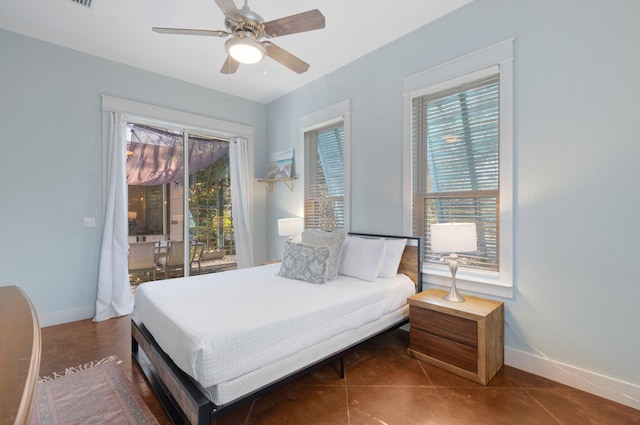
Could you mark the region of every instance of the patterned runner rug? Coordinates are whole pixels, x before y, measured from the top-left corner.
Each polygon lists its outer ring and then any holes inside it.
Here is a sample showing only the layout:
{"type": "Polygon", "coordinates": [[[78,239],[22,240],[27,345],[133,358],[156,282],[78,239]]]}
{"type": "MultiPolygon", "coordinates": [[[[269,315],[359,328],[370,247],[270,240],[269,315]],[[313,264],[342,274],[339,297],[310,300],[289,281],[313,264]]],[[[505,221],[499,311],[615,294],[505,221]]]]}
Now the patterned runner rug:
{"type": "Polygon", "coordinates": [[[103,360],[74,368],[67,369],[64,373],[42,378],[38,384],[31,418],[30,425],[80,425],[88,424],[157,425],[157,422],[147,407],[135,393],[131,383],[111,357],[103,360]]]}

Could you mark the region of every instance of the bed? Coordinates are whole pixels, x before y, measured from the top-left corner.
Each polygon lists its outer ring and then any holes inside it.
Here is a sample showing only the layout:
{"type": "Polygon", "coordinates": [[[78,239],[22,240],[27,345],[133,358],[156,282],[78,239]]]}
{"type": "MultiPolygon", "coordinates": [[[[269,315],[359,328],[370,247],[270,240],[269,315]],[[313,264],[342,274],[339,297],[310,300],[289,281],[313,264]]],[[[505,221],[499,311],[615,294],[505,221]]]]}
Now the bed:
{"type": "Polygon", "coordinates": [[[364,342],[398,327],[408,322],[407,297],[421,290],[420,238],[351,233],[341,244],[337,259],[335,248],[328,249],[322,241],[306,240],[303,232],[303,244],[286,243],[283,262],[213,274],[145,283],[137,288],[132,323],[132,353],[174,423],[210,424],[213,419],[249,401],[326,363],[339,361],[341,374],[344,375],[343,356],[364,342]],[[390,266],[386,261],[396,255],[390,266]],[[328,279],[316,282],[317,276],[328,279]]]}

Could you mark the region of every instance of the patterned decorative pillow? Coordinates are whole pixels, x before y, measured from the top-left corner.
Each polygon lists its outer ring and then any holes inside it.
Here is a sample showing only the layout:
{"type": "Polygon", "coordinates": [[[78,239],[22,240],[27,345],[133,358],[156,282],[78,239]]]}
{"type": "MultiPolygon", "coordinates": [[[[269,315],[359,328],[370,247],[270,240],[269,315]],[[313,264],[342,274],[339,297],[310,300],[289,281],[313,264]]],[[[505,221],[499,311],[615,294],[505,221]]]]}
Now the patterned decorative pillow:
{"type": "Polygon", "coordinates": [[[304,230],[301,236],[301,242],[304,244],[316,246],[325,246],[329,248],[330,252],[328,263],[327,281],[333,280],[337,277],[344,241],[346,237],[346,231],[335,231],[329,232],[316,229],[304,230]]]}
{"type": "Polygon", "coordinates": [[[311,283],[320,284],[327,282],[328,261],[330,254],[330,249],[325,246],[313,246],[295,243],[290,241],[286,241],[280,270],[278,275],[287,278],[306,281],[311,283]]]}

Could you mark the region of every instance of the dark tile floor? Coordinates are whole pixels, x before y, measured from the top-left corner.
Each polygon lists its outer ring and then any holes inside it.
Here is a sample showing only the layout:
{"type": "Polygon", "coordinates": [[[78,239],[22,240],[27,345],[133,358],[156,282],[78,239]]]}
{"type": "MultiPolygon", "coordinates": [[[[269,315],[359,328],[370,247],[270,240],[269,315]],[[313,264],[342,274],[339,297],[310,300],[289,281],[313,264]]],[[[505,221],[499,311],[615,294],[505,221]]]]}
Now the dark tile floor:
{"type": "MultiPolygon", "coordinates": [[[[589,394],[507,366],[485,387],[409,357],[406,353],[408,334],[400,329],[369,343],[346,358],[346,379],[340,380],[336,366],[326,366],[214,421],[215,425],[321,425],[472,425],[485,424],[526,425],[530,424],[597,425],[640,424],[640,411],[589,394]]],[[[130,355],[129,317],[94,323],[88,320],[42,329],[43,348],[40,375],[46,375],[115,354],[141,396],[161,424],[171,423],[130,355]]]]}

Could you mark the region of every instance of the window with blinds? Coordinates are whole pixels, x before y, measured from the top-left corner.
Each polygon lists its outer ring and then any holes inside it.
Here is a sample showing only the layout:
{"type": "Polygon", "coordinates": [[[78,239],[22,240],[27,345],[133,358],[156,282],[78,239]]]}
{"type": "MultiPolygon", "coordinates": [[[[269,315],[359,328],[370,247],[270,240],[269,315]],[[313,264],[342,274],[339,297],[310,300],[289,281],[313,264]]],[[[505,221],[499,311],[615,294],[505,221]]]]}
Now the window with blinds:
{"type": "Polygon", "coordinates": [[[304,205],[305,229],[335,230],[344,228],[345,213],[344,196],[345,175],[344,168],[344,125],[340,124],[305,132],[305,198],[304,205]]]}
{"type": "Polygon", "coordinates": [[[459,222],[475,222],[477,230],[478,250],[470,253],[460,253],[460,266],[485,271],[499,271],[499,150],[500,86],[499,73],[451,88],[412,99],[413,189],[413,233],[424,238],[424,261],[431,263],[442,263],[445,255],[431,250],[430,235],[430,226],[436,223],[459,222]]]}

